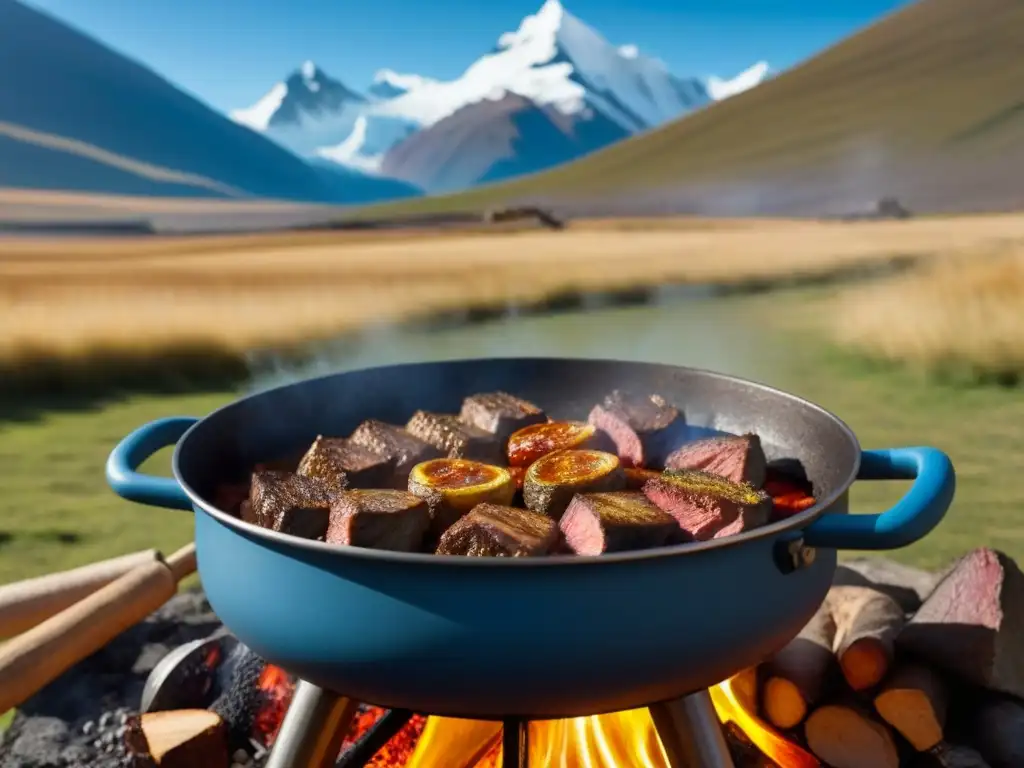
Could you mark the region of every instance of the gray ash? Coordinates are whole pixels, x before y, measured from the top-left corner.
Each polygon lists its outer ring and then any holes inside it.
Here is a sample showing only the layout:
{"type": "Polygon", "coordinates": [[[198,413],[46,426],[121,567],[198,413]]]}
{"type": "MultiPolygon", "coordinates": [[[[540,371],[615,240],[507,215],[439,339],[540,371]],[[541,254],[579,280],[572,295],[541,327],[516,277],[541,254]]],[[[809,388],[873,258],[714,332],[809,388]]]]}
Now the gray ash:
{"type": "Polygon", "coordinates": [[[212,635],[223,628],[200,590],[181,592],[141,623],[123,633],[96,653],[79,663],[22,705],[10,726],[0,737],[0,768],[120,768],[130,764],[123,750],[125,728],[130,716],[136,713],[147,676],[160,659],[179,645],[212,635]]]}

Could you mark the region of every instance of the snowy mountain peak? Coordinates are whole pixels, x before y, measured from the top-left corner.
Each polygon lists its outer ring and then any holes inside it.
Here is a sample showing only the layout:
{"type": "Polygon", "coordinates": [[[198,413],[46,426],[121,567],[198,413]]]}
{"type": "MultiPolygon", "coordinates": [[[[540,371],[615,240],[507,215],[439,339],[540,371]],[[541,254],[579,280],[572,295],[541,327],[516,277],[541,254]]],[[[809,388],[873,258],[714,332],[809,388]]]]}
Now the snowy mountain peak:
{"type": "Polygon", "coordinates": [[[337,112],[345,105],[367,102],[365,97],[351,90],[338,80],[332,78],[312,61],[305,61],[282,82],[275,85],[253,106],[231,112],[230,117],[234,120],[258,131],[265,131],[271,127],[300,126],[323,115],[337,112]]]}

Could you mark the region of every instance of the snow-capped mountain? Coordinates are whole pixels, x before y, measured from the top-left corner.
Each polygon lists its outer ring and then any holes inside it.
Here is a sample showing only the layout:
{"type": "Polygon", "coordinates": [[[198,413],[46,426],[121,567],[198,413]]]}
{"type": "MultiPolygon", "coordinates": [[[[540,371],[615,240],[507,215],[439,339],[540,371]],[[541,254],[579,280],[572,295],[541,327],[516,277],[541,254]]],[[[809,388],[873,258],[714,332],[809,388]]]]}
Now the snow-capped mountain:
{"type": "Polygon", "coordinates": [[[358,203],[418,194],[418,190],[395,180],[369,176],[335,165],[330,168],[316,167],[254,132],[246,129],[171,84],[156,73],[42,11],[13,0],[0,0],[0,69],[7,77],[0,86],[0,186],[120,194],[195,197],[263,197],[304,201],[358,203]]]}
{"type": "MultiPolygon", "coordinates": [[[[589,133],[587,142],[571,138],[572,156],[552,159],[552,164],[604,146],[597,137],[606,143],[658,125],[758,84],[767,74],[767,64],[758,64],[732,80],[677,77],[660,61],[644,55],[634,44],[615,46],[554,0],[547,0],[537,13],[526,17],[515,31],[502,34],[493,49],[466,69],[461,76],[448,82],[381,69],[363,97],[316,70],[322,80],[333,82],[349,96],[328,101],[320,91],[294,98],[308,78],[295,83],[296,75],[275,86],[257,105],[232,113],[232,117],[299,153],[324,158],[366,171],[397,167],[385,160],[392,149],[445,120],[447,126],[430,141],[413,143],[437,148],[436,136],[466,136],[449,122],[459,115],[469,115],[477,135],[494,116],[509,114],[505,109],[466,109],[489,101],[516,105],[515,115],[525,109],[519,101],[504,102],[510,96],[525,99],[542,114],[564,116],[565,135],[573,137],[573,124],[589,125],[596,119],[603,128],[589,133]],[[605,122],[618,127],[618,131],[604,130],[605,122]]],[[[518,148],[528,147],[534,139],[521,133],[514,142],[518,148]]],[[[405,144],[401,166],[410,168],[405,144]]],[[[523,124],[546,125],[547,118],[523,124]]],[[[501,139],[480,144],[497,147],[501,139]]],[[[507,125],[503,117],[496,124],[507,125]]]]}

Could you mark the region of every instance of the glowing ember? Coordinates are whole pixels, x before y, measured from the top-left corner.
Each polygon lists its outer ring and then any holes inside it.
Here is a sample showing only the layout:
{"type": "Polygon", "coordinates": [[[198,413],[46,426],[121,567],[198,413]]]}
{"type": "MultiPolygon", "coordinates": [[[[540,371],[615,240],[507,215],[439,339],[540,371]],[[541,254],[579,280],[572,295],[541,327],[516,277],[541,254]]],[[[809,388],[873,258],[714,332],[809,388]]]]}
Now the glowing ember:
{"type": "Polygon", "coordinates": [[[266,747],[272,745],[279,730],[294,691],[294,682],[286,672],[278,667],[267,664],[260,675],[257,685],[260,692],[260,706],[254,720],[254,734],[266,747]]]}
{"type": "MultiPolygon", "coordinates": [[[[394,737],[390,739],[365,765],[369,768],[402,768],[408,764],[426,723],[426,718],[415,714],[394,737]]],[[[354,745],[386,714],[387,710],[371,706],[361,707],[342,746],[342,754],[354,745]]]]}

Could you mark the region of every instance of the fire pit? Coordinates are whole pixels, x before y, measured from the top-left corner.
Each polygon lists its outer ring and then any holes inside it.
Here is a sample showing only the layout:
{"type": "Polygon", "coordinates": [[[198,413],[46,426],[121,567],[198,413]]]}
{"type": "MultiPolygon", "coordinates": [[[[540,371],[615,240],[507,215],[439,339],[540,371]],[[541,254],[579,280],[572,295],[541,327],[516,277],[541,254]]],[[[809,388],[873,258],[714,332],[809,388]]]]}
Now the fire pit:
{"type": "MultiPolygon", "coordinates": [[[[604,717],[643,717],[635,712],[650,710],[650,741],[662,745],[670,765],[732,766],[734,762],[715,710],[738,700],[730,683],[716,689],[719,701],[707,689],[779,650],[808,622],[829,591],[839,548],[882,549],[903,546],[923,536],[940,521],[953,496],[953,473],[947,457],[931,448],[862,452],[853,434],[838,418],[794,396],[730,377],[671,366],[591,360],[497,359],[411,365],[347,373],[288,386],[244,399],[201,420],[169,419],[141,428],[113,451],[107,475],[118,494],[138,502],[195,511],[199,572],[213,607],[239,640],[273,665],[300,679],[267,764],[272,768],[331,765],[362,701],[397,710],[500,723],[504,766],[523,766],[537,753],[537,736],[554,732],[542,720],[589,722],[600,733],[605,722],[592,713],[627,713],[604,717]],[[698,427],[759,434],[769,460],[797,462],[815,486],[815,505],[787,519],[726,538],[590,557],[501,558],[440,556],[336,546],[256,527],[211,504],[218,484],[270,457],[292,454],[321,434],[347,435],[365,418],[403,424],[415,409],[455,413],[465,396],[503,390],[540,403],[562,419],[580,419],[606,391],[623,388],[658,393],[685,410],[687,422],[698,427]],[[856,479],[916,479],[911,490],[895,508],[881,515],[847,515],[847,488],[856,479]],[[175,442],[174,480],[139,475],[134,469],[155,450],[175,442]]],[[[607,737],[593,735],[591,749],[608,751],[607,737]]]]}

